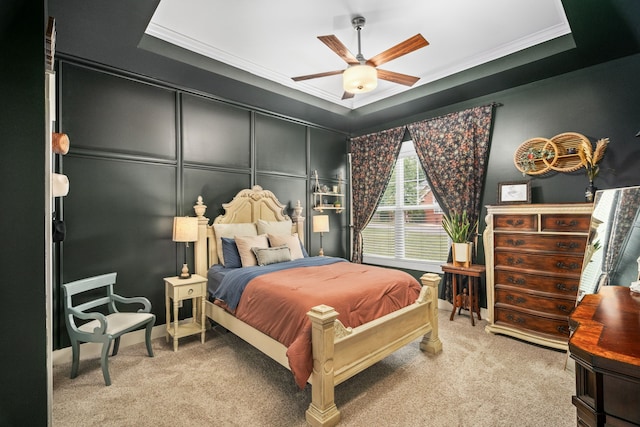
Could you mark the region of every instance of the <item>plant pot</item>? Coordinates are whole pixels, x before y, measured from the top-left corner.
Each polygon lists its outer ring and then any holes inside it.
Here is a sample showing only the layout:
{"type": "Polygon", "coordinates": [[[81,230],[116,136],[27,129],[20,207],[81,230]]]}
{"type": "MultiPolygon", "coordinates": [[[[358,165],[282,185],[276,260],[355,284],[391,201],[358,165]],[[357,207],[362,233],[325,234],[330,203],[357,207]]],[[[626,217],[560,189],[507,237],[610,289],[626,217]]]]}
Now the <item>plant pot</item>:
{"type": "Polygon", "coordinates": [[[472,242],[467,242],[463,243],[452,243],[452,254],[453,262],[454,266],[463,267],[468,267],[471,265],[472,257],[472,242]]]}

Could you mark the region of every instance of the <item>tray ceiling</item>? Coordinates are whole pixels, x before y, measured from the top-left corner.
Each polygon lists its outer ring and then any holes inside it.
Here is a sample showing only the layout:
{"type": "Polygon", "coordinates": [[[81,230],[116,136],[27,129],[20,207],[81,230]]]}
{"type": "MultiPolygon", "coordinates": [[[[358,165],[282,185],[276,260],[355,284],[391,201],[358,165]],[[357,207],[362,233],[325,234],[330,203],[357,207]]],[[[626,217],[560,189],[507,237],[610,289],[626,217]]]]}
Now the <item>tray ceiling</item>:
{"type": "Polygon", "coordinates": [[[279,0],[270,2],[203,0],[161,0],[146,29],[145,34],[227,67],[221,73],[247,81],[247,74],[269,82],[271,90],[281,88],[283,92],[297,91],[349,109],[354,109],[384,100],[405,92],[416,91],[423,95],[428,85],[453,77],[473,68],[488,64],[525,50],[568,35],[571,31],[560,0],[433,0],[421,2],[402,0],[391,2],[378,0],[303,2],[291,0],[279,0]],[[346,63],[316,37],[333,33],[355,56],[358,52],[357,35],[351,24],[354,16],[363,16],[367,21],[361,33],[363,56],[369,58],[419,33],[431,44],[387,63],[381,68],[421,78],[412,88],[381,80],[374,91],[341,101],[343,92],[341,74],[294,83],[291,77],[347,68],[346,63]]]}

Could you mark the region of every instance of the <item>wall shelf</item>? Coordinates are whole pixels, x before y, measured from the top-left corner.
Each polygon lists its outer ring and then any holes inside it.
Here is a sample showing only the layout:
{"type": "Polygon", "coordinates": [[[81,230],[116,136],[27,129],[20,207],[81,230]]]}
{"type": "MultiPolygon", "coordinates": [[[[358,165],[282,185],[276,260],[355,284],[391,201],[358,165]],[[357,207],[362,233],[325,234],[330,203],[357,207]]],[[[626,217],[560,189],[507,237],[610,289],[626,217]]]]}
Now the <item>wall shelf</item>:
{"type": "Polygon", "coordinates": [[[314,196],[313,209],[319,212],[323,212],[325,210],[334,210],[338,213],[341,213],[344,209],[344,199],[345,195],[340,193],[328,192],[314,192],[313,195],[314,196]],[[336,203],[339,203],[339,206],[336,206],[336,203]]]}
{"type": "Polygon", "coordinates": [[[338,213],[340,213],[344,210],[345,194],[338,192],[342,185],[342,180],[341,176],[338,176],[338,184],[332,186],[333,191],[330,191],[330,187],[326,185],[321,186],[319,182],[317,170],[314,170],[313,177],[314,181],[313,192],[313,209],[319,212],[323,212],[325,210],[334,210],[338,213]]]}

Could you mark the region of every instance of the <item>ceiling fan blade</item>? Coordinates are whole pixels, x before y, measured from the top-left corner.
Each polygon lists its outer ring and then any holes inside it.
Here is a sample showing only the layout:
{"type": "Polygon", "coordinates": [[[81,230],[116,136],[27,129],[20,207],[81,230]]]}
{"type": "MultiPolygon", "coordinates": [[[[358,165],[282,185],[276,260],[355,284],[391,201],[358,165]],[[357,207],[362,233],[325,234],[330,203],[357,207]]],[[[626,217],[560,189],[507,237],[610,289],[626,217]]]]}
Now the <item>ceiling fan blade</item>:
{"type": "Polygon", "coordinates": [[[406,40],[367,60],[367,64],[377,67],[383,64],[399,57],[405,55],[428,45],[430,43],[420,34],[418,34],[406,40]]]}
{"type": "Polygon", "coordinates": [[[318,39],[326,45],[348,64],[358,64],[359,62],[340,40],[334,35],[327,35],[325,36],[318,36],[318,39]]]}
{"type": "Polygon", "coordinates": [[[345,91],[341,99],[343,100],[352,98],[356,95],[355,94],[348,92],[345,91]]]}
{"type": "Polygon", "coordinates": [[[334,70],[336,71],[332,71],[302,76],[292,77],[292,80],[297,81],[307,80],[317,78],[335,75],[340,74],[342,74],[344,70],[334,70]]]}
{"type": "Polygon", "coordinates": [[[421,78],[417,77],[408,75],[400,73],[379,69],[377,69],[378,78],[384,80],[400,84],[407,86],[411,86],[417,82],[421,78]]]}

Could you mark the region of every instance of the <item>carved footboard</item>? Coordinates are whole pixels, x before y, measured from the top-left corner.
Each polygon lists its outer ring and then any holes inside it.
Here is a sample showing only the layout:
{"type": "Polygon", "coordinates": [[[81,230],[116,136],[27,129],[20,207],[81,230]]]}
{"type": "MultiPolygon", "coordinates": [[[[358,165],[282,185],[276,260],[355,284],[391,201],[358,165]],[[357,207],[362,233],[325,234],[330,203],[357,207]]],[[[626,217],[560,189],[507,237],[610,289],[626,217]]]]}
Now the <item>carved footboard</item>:
{"type": "Polygon", "coordinates": [[[312,390],[312,401],[306,413],[306,421],[313,426],[334,426],[340,421],[340,414],[334,402],[334,387],[423,335],[424,337],[420,345],[422,350],[434,354],[442,351],[442,344],[438,336],[437,303],[437,289],[441,278],[436,274],[428,273],[420,277],[423,287],[416,303],[356,328],[346,329],[337,319],[338,313],[332,308],[325,305],[314,307],[308,314],[312,324],[313,371],[311,376],[312,390]]]}

